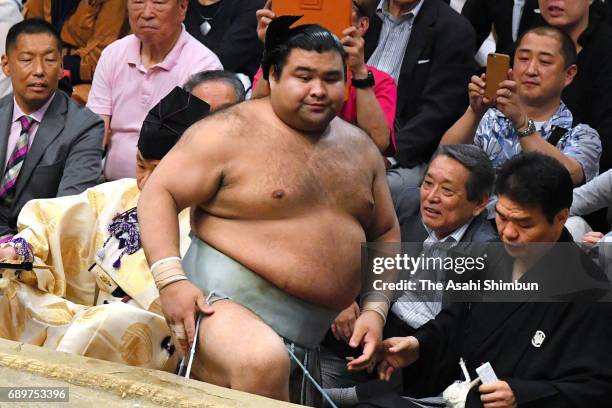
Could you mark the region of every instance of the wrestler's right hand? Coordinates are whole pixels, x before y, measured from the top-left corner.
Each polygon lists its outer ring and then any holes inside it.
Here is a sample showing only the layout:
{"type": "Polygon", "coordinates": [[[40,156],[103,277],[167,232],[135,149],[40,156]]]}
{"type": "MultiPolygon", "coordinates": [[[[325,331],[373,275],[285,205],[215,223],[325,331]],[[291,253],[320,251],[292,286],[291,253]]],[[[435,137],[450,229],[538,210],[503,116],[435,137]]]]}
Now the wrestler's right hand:
{"type": "Polygon", "coordinates": [[[187,337],[178,337],[173,332],[176,342],[177,349],[181,355],[185,354],[195,338],[195,317],[197,312],[201,312],[206,316],[214,313],[213,308],[205,303],[205,298],[201,290],[188,280],[182,280],[170,284],[160,290],[160,299],[163,313],[168,325],[179,325],[184,327],[187,337]]]}
{"type": "Polygon", "coordinates": [[[379,379],[382,380],[388,381],[395,370],[403,368],[415,362],[419,357],[419,340],[412,336],[407,337],[396,337],[385,339],[383,342],[383,352],[382,361],[379,363],[378,368],[379,379]]]}

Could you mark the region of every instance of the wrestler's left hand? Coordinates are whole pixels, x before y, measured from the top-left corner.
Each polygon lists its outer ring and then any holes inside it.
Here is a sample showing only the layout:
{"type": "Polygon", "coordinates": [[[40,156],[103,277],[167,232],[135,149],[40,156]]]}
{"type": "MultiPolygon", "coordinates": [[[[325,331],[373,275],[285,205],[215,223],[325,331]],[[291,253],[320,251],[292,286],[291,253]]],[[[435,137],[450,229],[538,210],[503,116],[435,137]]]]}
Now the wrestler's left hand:
{"type": "Polygon", "coordinates": [[[352,336],[349,342],[349,346],[355,348],[362,344],[363,348],[362,355],[347,364],[347,368],[354,371],[367,369],[371,373],[376,365],[376,356],[382,347],[382,335],[384,323],[382,317],[377,313],[373,311],[365,310],[356,321],[352,336]]]}
{"type": "Polygon", "coordinates": [[[183,325],[188,338],[176,338],[177,342],[177,349],[181,355],[185,354],[195,338],[195,315],[199,311],[206,315],[210,315],[214,313],[213,308],[205,303],[205,298],[201,290],[188,280],[183,280],[171,284],[160,290],[160,299],[163,313],[169,325],[183,325]]]}
{"type": "Polygon", "coordinates": [[[489,384],[484,384],[479,387],[479,391],[481,394],[481,400],[483,403],[484,408],[516,408],[517,404],[512,390],[506,381],[499,381],[489,384]]]}

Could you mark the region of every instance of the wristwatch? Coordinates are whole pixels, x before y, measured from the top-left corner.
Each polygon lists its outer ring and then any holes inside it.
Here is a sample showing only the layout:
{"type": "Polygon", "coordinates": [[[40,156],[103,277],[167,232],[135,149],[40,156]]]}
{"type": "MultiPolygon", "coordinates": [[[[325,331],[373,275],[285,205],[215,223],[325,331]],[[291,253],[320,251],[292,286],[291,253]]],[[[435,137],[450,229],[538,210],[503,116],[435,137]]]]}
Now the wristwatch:
{"type": "Polygon", "coordinates": [[[375,81],[374,76],[371,70],[368,70],[368,74],[366,78],[364,79],[357,79],[354,77],[352,77],[351,82],[353,87],[360,89],[364,89],[373,87],[375,85],[375,81]]]}
{"type": "Polygon", "coordinates": [[[519,139],[529,136],[536,132],[536,127],[534,121],[528,118],[527,123],[527,127],[523,130],[522,131],[515,128],[515,130],[517,134],[519,139]]]}

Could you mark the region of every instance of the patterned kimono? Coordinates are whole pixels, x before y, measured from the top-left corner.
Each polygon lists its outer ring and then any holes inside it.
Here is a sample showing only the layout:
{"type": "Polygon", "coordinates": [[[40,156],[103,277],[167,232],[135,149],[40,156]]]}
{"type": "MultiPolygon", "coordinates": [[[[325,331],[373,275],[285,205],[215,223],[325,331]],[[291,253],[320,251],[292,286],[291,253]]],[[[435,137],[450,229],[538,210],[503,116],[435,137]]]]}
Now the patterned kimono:
{"type": "MultiPolygon", "coordinates": [[[[23,238],[32,247],[35,264],[49,265],[51,270],[35,269],[36,279],[25,279],[22,274],[17,278],[11,273],[5,273],[0,286],[0,337],[71,353],[143,367],[173,371],[176,366],[176,354],[171,343],[170,333],[160,309],[159,295],[140,244],[135,209],[140,193],[134,179],[123,179],[93,187],[78,195],[30,201],[19,214],[17,238],[23,238]],[[128,225],[128,230],[116,229],[109,233],[109,225],[128,225]],[[125,244],[128,237],[136,238],[125,244]]],[[[179,216],[182,255],[189,246],[189,213],[186,209],[179,216]]]]}

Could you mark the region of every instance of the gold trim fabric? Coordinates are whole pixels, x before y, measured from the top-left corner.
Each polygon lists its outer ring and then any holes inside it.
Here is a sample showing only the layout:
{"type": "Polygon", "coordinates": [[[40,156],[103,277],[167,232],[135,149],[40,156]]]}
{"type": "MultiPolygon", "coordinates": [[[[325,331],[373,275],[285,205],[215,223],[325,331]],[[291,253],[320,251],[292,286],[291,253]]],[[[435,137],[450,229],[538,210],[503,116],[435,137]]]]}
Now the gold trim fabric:
{"type": "MultiPolygon", "coordinates": [[[[124,179],[92,187],[79,195],[31,201],[24,207],[18,219],[18,237],[22,237],[32,246],[36,263],[51,266],[52,270],[36,270],[37,284],[30,285],[13,278],[5,279],[0,290],[0,337],[66,352],[136,366],[173,371],[177,359],[161,345],[167,342],[170,332],[161,313],[159,296],[142,249],[131,255],[123,255],[120,269],[111,266],[121,251],[115,238],[110,239],[101,258],[99,252],[108,236],[107,228],[114,216],[136,206],[140,194],[134,179],[124,179]],[[115,298],[111,293],[120,286],[130,299],[115,298]]],[[[187,209],[179,215],[181,254],[185,253],[189,245],[189,213],[187,209]]]]}

